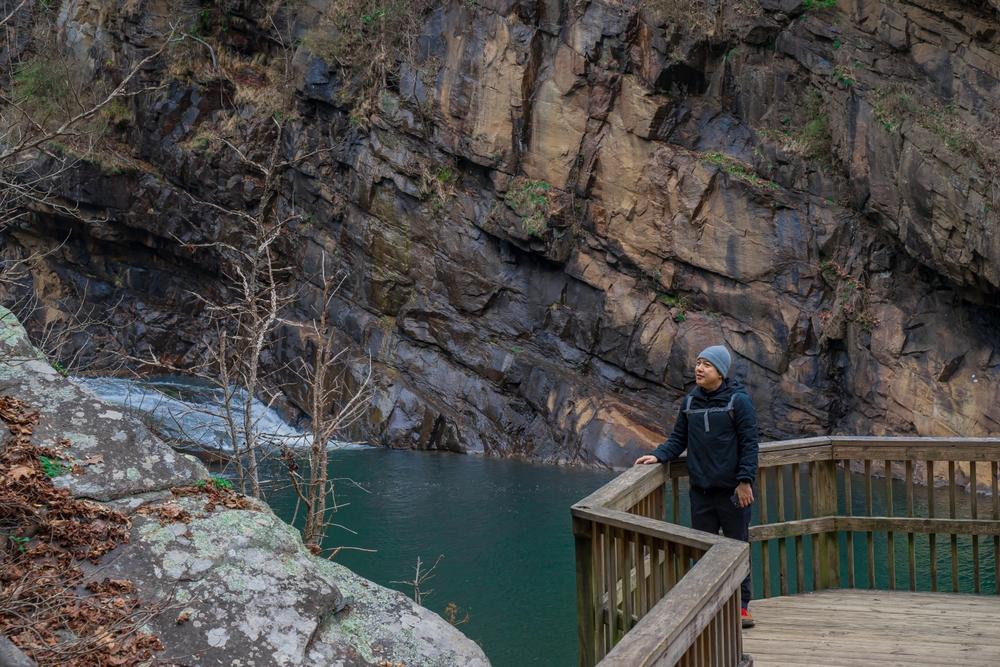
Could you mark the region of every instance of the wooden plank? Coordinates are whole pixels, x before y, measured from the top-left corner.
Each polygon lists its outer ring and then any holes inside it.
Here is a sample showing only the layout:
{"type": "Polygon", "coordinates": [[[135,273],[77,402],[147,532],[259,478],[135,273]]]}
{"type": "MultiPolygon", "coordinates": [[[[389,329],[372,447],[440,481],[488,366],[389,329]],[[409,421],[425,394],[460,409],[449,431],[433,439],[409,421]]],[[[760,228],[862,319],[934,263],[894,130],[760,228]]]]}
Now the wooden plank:
{"type": "MultiPolygon", "coordinates": [[[[813,590],[818,590],[822,588],[821,582],[822,570],[820,559],[820,551],[817,538],[815,534],[810,534],[809,538],[810,540],[813,571],[813,590]]],[[[808,465],[808,471],[810,494],[810,517],[815,518],[817,515],[817,505],[819,496],[817,478],[818,474],[817,469],[818,462],[810,462],[808,465]]]]}
{"type": "MultiPolygon", "coordinates": [[[[774,469],[774,475],[776,491],[776,501],[777,521],[783,524],[786,520],[785,504],[784,473],[784,466],[779,466],[774,469]]],[[[788,573],[786,547],[786,538],[780,538],[778,542],[779,574],[779,589],[780,595],[788,595],[788,573]]]]}
{"type": "MultiPolygon", "coordinates": [[[[912,592],[916,590],[916,573],[915,542],[914,533],[910,530],[907,534],[907,547],[909,584],[909,588],[912,592]]],[[[905,478],[907,513],[907,517],[913,518],[914,514],[914,492],[913,469],[913,462],[908,459],[905,463],[905,478]]]]}
{"type": "Polygon", "coordinates": [[[572,522],[575,549],[576,569],[577,617],[579,664],[583,667],[593,667],[597,660],[595,619],[596,619],[594,581],[593,522],[575,518],[572,522]]]}
{"type": "MultiPolygon", "coordinates": [[[[768,468],[759,466],[757,479],[758,479],[759,508],[760,522],[764,524],[769,522],[767,483],[767,472],[768,468]]],[[[761,542],[761,549],[762,597],[767,598],[771,596],[770,570],[769,559],[769,544],[766,539],[761,542]]]]}
{"type": "Polygon", "coordinates": [[[981,535],[1000,535],[1000,521],[989,519],[946,519],[913,517],[835,517],[835,530],[849,530],[883,532],[910,532],[929,534],[981,535]]]}
{"type": "Polygon", "coordinates": [[[832,448],[828,445],[818,445],[813,447],[788,449],[767,452],[762,449],[759,453],[758,460],[759,467],[767,467],[815,461],[828,460],[832,457],[832,448]]]}
{"type": "MultiPolygon", "coordinates": [[[[845,515],[849,517],[853,515],[853,504],[851,470],[851,460],[843,460],[844,472],[845,502],[845,515]]],[[[855,577],[855,565],[853,535],[853,531],[846,531],[846,538],[847,559],[848,573],[848,588],[856,588],[855,577]]]]}
{"type": "MultiPolygon", "coordinates": [[[[969,461],[970,470],[969,474],[971,482],[970,505],[971,519],[978,519],[978,493],[977,489],[978,481],[976,465],[976,461],[969,461]]],[[[973,577],[974,581],[974,593],[981,593],[980,578],[979,547],[978,534],[971,537],[972,543],[973,577]]]]}
{"type": "MultiPolygon", "coordinates": [[[[934,460],[926,460],[926,467],[927,490],[928,496],[928,517],[932,519],[935,518],[935,485],[934,464],[934,460]]],[[[936,544],[936,534],[929,534],[929,562],[931,589],[932,593],[937,591],[937,567],[936,544]]]]}
{"type": "Polygon", "coordinates": [[[728,539],[720,536],[679,525],[655,520],[621,511],[597,507],[588,507],[576,505],[571,508],[572,516],[603,523],[618,528],[640,531],[649,536],[656,537],[702,550],[706,550],[715,544],[722,542],[728,539]]]}
{"type": "Polygon", "coordinates": [[[612,650],[619,640],[618,608],[617,597],[618,584],[616,576],[618,569],[617,562],[617,527],[607,526],[607,548],[605,560],[605,570],[607,581],[607,601],[609,634],[608,651],[612,650]]]}
{"type": "MultiPolygon", "coordinates": [[[[866,508],[865,516],[870,518],[873,514],[872,485],[872,463],[871,459],[865,459],[864,463],[865,475],[865,486],[866,508]]],[[[875,586],[875,572],[874,555],[873,532],[869,529],[866,533],[869,588],[874,590],[875,586]]]]}
{"type": "Polygon", "coordinates": [[[934,519],[919,517],[854,517],[822,517],[750,527],[750,541],[756,542],[800,535],[813,535],[834,531],[903,532],[911,531],[916,533],[931,534],[982,535],[1000,535],[1000,521],[989,519],[934,519]]]}
{"type": "Polygon", "coordinates": [[[947,447],[925,444],[914,444],[907,446],[899,446],[882,443],[867,445],[832,445],[832,457],[838,459],[842,458],[884,460],[911,460],[915,461],[931,459],[940,461],[949,460],[989,460],[995,456],[1000,456],[1000,445],[993,445],[983,448],[973,444],[947,447]]]}
{"type": "Polygon", "coordinates": [[[788,521],[784,523],[776,523],[750,527],[750,541],[754,542],[806,535],[812,535],[837,529],[835,521],[838,517],[817,517],[819,518],[802,519],[795,521],[788,521]]]}
{"type": "Polygon", "coordinates": [[[591,522],[594,534],[593,548],[595,557],[594,568],[595,592],[594,608],[595,613],[596,655],[598,660],[604,657],[609,649],[607,632],[604,623],[604,606],[607,595],[605,568],[605,559],[607,535],[607,527],[602,524],[591,522]]]}
{"type": "MultiPolygon", "coordinates": [[[[1000,481],[998,481],[998,469],[1000,466],[997,461],[991,461],[991,487],[993,514],[993,520],[1000,520],[1000,495],[999,491],[1000,481]]],[[[995,594],[1000,596],[1000,536],[994,536],[994,566],[995,594]]]]}
{"type": "Polygon", "coordinates": [[[744,543],[728,540],[712,547],[662,601],[656,605],[612,651],[601,663],[601,667],[649,667],[674,664],[685,654],[690,646],[696,645],[698,637],[739,586],[749,570],[749,546],[744,543]]]}
{"type": "MultiPolygon", "coordinates": [[[[794,539],[796,563],[796,574],[797,592],[801,593],[805,592],[805,586],[804,561],[802,539],[802,535],[796,535],[794,539]]],[[[793,495],[793,516],[795,521],[802,520],[801,511],[802,506],[801,497],[801,489],[800,468],[800,464],[793,464],[792,469],[793,495]]]]}
{"type": "Polygon", "coordinates": [[[769,453],[792,449],[800,449],[826,445],[830,445],[832,441],[830,437],[826,436],[815,437],[777,441],[769,441],[760,443],[759,450],[762,453],[769,453]]]}
{"type": "MultiPolygon", "coordinates": [[[[839,588],[841,584],[840,575],[839,543],[836,528],[818,535],[819,544],[820,582],[820,588],[839,588]]],[[[816,482],[817,499],[816,512],[817,517],[838,515],[838,506],[836,464],[834,460],[816,462],[817,477],[816,482]]]]}
{"type": "Polygon", "coordinates": [[[647,551],[647,536],[641,533],[637,533],[636,552],[636,611],[637,617],[641,619],[648,611],[650,607],[648,590],[647,567],[651,560],[647,551]]]}
{"type": "Polygon", "coordinates": [[[633,625],[633,593],[632,576],[634,548],[634,532],[627,530],[622,530],[619,534],[621,541],[621,546],[618,577],[621,581],[622,593],[623,632],[626,633],[630,631],[633,625]]]}
{"type": "MultiPolygon", "coordinates": [[[[948,463],[949,467],[949,514],[951,519],[955,519],[956,515],[956,490],[955,461],[951,459],[948,463]]],[[[959,575],[958,560],[957,535],[953,534],[950,536],[951,541],[952,582],[953,586],[953,592],[959,592],[959,575]]]]}
{"type": "Polygon", "coordinates": [[[668,471],[666,465],[645,465],[631,467],[610,482],[582,500],[576,505],[609,507],[613,509],[626,510],[634,506],[668,479],[668,471]]]}
{"type": "MultiPolygon", "coordinates": [[[[892,460],[885,460],[883,464],[884,466],[884,471],[886,503],[886,513],[888,517],[893,517],[893,511],[892,460]]],[[[888,565],[889,587],[892,591],[896,589],[894,534],[890,529],[887,533],[887,549],[888,565]]]]}

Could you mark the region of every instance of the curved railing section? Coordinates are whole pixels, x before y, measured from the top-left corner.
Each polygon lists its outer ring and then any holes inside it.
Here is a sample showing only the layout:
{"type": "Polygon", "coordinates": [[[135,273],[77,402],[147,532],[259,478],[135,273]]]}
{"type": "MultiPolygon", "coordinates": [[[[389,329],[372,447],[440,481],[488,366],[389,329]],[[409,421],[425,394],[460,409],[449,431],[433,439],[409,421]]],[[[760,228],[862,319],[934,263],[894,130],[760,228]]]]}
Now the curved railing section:
{"type": "Polygon", "coordinates": [[[735,667],[743,656],[740,623],[740,584],[749,571],[749,545],[665,522],[665,482],[669,479],[667,467],[658,465],[632,468],[572,508],[576,553],[580,664],[586,666],[644,667],[678,665],[735,667]]]}
{"type": "MultiPolygon", "coordinates": [[[[1000,438],[873,438],[832,436],[762,444],[760,450],[756,500],[760,521],[750,529],[753,558],[760,568],[763,597],[839,587],[947,590],[1000,594],[1000,494],[997,487],[1000,438]],[[876,576],[876,559],[883,560],[887,575],[876,576]]],[[[686,665],[734,667],[743,659],[739,612],[739,584],[749,570],[750,548],[745,544],[685,528],[682,524],[682,490],[688,477],[684,459],[667,464],[632,468],[572,508],[576,544],[580,665],[617,667],[686,665]]]]}

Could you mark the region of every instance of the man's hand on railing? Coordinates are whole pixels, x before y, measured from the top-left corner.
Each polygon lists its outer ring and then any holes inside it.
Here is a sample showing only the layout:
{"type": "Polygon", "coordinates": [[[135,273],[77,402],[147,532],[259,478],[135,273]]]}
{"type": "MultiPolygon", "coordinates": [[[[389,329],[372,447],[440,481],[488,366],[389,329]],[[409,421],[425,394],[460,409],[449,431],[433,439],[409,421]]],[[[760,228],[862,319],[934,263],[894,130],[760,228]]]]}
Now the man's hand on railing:
{"type": "Polygon", "coordinates": [[[651,455],[646,455],[637,459],[634,465],[638,465],[645,464],[645,465],[652,464],[660,462],[655,456],[651,455]]]}
{"type": "Polygon", "coordinates": [[[754,500],[753,490],[751,484],[747,482],[741,482],[735,490],[735,494],[737,495],[739,501],[740,507],[745,507],[751,504],[754,500]]]}

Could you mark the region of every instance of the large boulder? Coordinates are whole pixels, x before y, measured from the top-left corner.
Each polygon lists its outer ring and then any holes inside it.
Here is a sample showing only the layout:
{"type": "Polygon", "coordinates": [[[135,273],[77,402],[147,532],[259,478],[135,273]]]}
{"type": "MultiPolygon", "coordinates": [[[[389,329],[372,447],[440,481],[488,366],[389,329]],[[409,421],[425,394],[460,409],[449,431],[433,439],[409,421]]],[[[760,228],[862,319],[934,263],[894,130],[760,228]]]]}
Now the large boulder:
{"type": "Polygon", "coordinates": [[[488,667],[489,662],[480,648],[442,618],[396,592],[364,580],[347,569],[311,554],[304,546],[297,530],[277,518],[267,505],[215,487],[206,469],[195,458],[177,453],[148,430],[136,416],[103,401],[55,369],[29,341],[25,330],[9,311],[0,307],[0,395],[15,397],[40,415],[31,437],[32,444],[58,452],[59,464],[53,467],[53,484],[67,488],[73,497],[102,501],[131,519],[128,540],[94,562],[82,561],[85,583],[127,579],[137,588],[145,610],[156,610],[143,624],[143,631],[158,637],[164,648],[161,660],[188,665],[355,667],[403,663],[409,667],[488,667]]]}

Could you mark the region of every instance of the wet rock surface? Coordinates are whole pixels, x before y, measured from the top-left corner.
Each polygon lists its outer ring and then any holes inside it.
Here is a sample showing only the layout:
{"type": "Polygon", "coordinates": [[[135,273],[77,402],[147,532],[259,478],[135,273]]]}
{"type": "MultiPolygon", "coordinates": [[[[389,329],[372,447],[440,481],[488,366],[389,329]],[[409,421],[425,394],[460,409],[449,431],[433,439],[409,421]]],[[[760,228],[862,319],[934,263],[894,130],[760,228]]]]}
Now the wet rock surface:
{"type": "MultiPolygon", "coordinates": [[[[377,368],[377,394],[360,437],[391,447],[447,449],[611,466],[626,465],[666,437],[681,397],[692,387],[693,356],[708,344],[728,344],[769,439],[818,434],[996,435],[1000,430],[997,297],[1000,292],[1000,246],[996,239],[997,107],[1000,94],[1000,26],[993,8],[954,1],[887,2],[694,4],[688,29],[629,3],[444,3],[427,16],[416,53],[359,124],[344,77],[304,46],[295,53],[297,117],[287,123],[282,151],[289,158],[334,145],[297,163],[288,173],[280,206],[303,213],[281,250],[302,292],[293,320],[313,316],[319,266],[331,261],[348,276],[328,314],[359,359],[370,354],[377,368]]],[[[177,364],[187,361],[207,330],[203,307],[191,293],[225,297],[224,256],[198,244],[230,237],[220,217],[187,194],[228,207],[253,207],[255,180],[230,151],[197,149],[195,143],[235,113],[243,114],[245,147],[273,143],[272,125],[229,97],[225,74],[213,81],[191,80],[136,98],[130,142],[143,169],[115,176],[85,164],[61,181],[62,196],[96,213],[85,224],[39,212],[13,236],[26,249],[43,250],[68,241],[34,270],[48,308],[67,314],[79,300],[105,303],[117,344],[136,354],[152,349],[177,364]]],[[[130,54],[134,29],[150,16],[116,19],[125,30],[66,40],[102,53],[130,54]]],[[[290,325],[269,361],[274,368],[303,354],[307,344],[290,325]]],[[[78,1],[64,8],[66,25],[82,25],[101,12],[103,0],[78,1]]],[[[319,5],[283,16],[291,33],[303,34],[327,8],[319,5]]],[[[258,28],[264,19],[246,10],[242,19],[258,28]]],[[[263,48],[248,31],[244,49],[263,48]]]]}
{"type": "Polygon", "coordinates": [[[105,416],[109,406],[53,369],[28,341],[26,333],[9,311],[0,308],[0,391],[40,410],[40,423],[32,435],[35,446],[49,446],[68,438],[70,444],[57,447],[68,462],[52,482],[69,488],[71,495],[107,501],[131,518],[130,538],[95,563],[81,561],[85,581],[128,580],[138,588],[143,604],[161,609],[142,630],[158,637],[166,650],[156,658],[178,665],[254,665],[369,666],[401,663],[418,667],[489,667],[483,651],[442,618],[397,593],[367,581],[340,566],[309,554],[296,530],[276,517],[266,505],[231,495],[230,506],[210,501],[202,486],[210,477],[202,465],[192,458],[174,452],[131,415],[105,416]],[[74,420],[57,418],[67,412],[74,420]],[[136,465],[139,475],[128,473],[136,465]]]}

